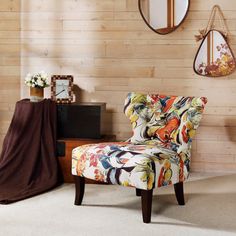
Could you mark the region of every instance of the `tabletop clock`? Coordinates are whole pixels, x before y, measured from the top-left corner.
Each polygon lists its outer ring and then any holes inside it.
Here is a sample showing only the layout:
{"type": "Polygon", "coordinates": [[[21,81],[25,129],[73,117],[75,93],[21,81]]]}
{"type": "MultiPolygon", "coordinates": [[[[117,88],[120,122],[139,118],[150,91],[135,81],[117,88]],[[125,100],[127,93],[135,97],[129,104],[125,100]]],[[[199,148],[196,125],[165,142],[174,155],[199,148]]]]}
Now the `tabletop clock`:
{"type": "Polygon", "coordinates": [[[73,81],[73,76],[69,75],[53,75],[51,79],[51,96],[52,100],[57,102],[58,103],[71,103],[73,99],[72,91],[73,81]]]}

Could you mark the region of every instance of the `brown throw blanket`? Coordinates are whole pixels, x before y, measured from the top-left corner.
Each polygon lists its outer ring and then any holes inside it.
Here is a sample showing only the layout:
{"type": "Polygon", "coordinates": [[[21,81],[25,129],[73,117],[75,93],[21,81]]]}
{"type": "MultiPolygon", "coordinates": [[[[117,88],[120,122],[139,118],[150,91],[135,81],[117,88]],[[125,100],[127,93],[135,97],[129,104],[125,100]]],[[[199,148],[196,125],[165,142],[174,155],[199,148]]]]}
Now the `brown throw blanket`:
{"type": "Polygon", "coordinates": [[[0,204],[7,204],[30,197],[48,190],[59,185],[62,181],[62,176],[56,154],[56,105],[53,101],[46,99],[41,102],[35,103],[30,102],[27,98],[16,103],[14,115],[8,131],[4,140],[2,152],[0,158],[0,204]]]}

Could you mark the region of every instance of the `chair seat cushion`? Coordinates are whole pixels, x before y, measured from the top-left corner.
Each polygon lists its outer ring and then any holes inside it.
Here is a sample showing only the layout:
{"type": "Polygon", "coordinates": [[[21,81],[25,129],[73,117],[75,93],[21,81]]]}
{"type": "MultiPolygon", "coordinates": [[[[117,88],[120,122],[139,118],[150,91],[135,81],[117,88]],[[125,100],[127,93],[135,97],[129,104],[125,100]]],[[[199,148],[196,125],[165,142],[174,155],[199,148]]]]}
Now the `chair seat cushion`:
{"type": "Polygon", "coordinates": [[[189,159],[185,153],[176,153],[170,149],[152,144],[135,144],[124,142],[117,142],[113,143],[105,143],[85,145],[75,148],[72,153],[72,175],[81,176],[98,181],[112,184],[116,184],[135,187],[139,189],[149,190],[155,187],[159,187],[173,184],[184,181],[188,176],[189,159]]]}

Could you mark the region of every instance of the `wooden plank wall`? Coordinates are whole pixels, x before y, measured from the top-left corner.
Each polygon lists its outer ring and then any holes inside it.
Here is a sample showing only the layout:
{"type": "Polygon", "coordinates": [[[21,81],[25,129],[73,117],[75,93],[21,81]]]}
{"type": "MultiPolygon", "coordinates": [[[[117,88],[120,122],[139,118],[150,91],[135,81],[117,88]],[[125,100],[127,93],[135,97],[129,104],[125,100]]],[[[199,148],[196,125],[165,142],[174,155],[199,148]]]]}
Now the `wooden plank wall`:
{"type": "Polygon", "coordinates": [[[20,0],[1,0],[0,7],[0,151],[1,149],[2,143],[10,123],[14,109],[15,103],[20,97],[20,11],[20,0]]]}
{"type": "MultiPolygon", "coordinates": [[[[204,96],[208,97],[209,101],[204,117],[193,145],[192,169],[205,172],[220,171],[232,172],[236,170],[236,74],[221,79],[202,78],[194,74],[192,67],[193,60],[199,44],[195,42],[194,35],[198,33],[198,29],[203,29],[206,25],[213,4],[219,4],[224,12],[230,31],[230,41],[232,48],[236,54],[236,1],[228,0],[191,0],[190,11],[184,23],[177,31],[165,36],[161,36],[152,32],[145,24],[139,15],[137,0],[22,0],[21,20],[22,34],[21,56],[22,64],[22,79],[27,72],[44,70],[51,74],[73,74],[77,85],[79,85],[77,99],[81,101],[89,101],[106,102],[108,111],[106,115],[106,133],[116,134],[118,139],[127,139],[130,135],[130,125],[123,113],[123,102],[128,91],[135,91],[168,94],[204,96]]],[[[28,89],[22,86],[22,97],[28,96],[28,89]]],[[[15,25],[10,24],[14,29],[15,25]]]]}

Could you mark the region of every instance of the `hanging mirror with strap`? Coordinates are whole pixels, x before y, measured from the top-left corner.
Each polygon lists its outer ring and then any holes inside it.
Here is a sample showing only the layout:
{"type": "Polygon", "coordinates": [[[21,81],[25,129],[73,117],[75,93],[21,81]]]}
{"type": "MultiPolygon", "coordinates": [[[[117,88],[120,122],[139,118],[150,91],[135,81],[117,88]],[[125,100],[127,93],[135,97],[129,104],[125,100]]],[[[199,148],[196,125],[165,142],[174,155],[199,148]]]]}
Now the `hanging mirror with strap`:
{"type": "Polygon", "coordinates": [[[196,35],[196,41],[202,40],[201,44],[199,48],[195,57],[193,66],[195,71],[198,75],[210,77],[215,77],[226,76],[234,72],[236,67],[236,63],[235,58],[231,49],[228,43],[227,37],[229,32],[222,12],[219,6],[215,5],[212,10],[207,26],[204,30],[200,30],[200,35],[196,35]],[[220,27],[218,28],[216,27],[216,23],[219,23],[220,27]]]}

